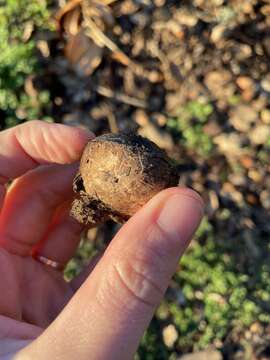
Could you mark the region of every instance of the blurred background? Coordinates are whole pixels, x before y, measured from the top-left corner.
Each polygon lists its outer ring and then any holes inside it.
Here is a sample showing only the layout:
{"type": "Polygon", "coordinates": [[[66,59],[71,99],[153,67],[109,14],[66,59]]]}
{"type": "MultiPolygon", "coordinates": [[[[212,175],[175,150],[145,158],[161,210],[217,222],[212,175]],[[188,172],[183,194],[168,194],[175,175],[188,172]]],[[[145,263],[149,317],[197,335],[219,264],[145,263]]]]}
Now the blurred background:
{"type": "MultiPolygon", "coordinates": [[[[179,163],[182,183],[196,189],[203,197],[207,205],[206,216],[189,250],[182,260],[163,301],[141,343],[135,359],[206,360],[238,359],[259,360],[270,359],[270,253],[269,249],[270,169],[270,0],[252,0],[49,0],[0,0],[0,130],[4,129],[32,119],[63,123],[68,125],[86,127],[98,134],[130,129],[154,141],[179,163]]],[[[65,278],[71,279],[96,251],[104,247],[118,227],[110,223],[86,233],[76,256],[68,266],[65,278]]]]}

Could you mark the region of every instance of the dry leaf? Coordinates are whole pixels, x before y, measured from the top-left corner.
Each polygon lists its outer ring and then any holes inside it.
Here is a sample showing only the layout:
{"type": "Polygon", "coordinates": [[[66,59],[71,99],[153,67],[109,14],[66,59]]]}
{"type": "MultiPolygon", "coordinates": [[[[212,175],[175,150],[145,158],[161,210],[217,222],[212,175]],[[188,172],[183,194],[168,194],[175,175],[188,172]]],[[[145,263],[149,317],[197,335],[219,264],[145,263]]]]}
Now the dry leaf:
{"type": "Polygon", "coordinates": [[[69,0],[71,1],[67,2],[65,6],[64,6],[56,12],[55,17],[56,20],[58,25],[59,30],[63,29],[62,28],[62,21],[64,16],[69,12],[75,8],[79,5],[80,5],[83,0],[69,0]]]}
{"type": "Polygon", "coordinates": [[[88,76],[92,74],[94,70],[98,67],[102,59],[103,49],[99,47],[81,31],[77,34],[69,37],[65,50],[65,54],[70,63],[75,67],[76,71],[78,71],[80,75],[88,76]]]}
{"type": "Polygon", "coordinates": [[[68,35],[76,35],[80,30],[81,15],[81,11],[79,7],[76,7],[71,11],[67,13],[66,14],[63,19],[63,27],[65,31],[68,35]]]}

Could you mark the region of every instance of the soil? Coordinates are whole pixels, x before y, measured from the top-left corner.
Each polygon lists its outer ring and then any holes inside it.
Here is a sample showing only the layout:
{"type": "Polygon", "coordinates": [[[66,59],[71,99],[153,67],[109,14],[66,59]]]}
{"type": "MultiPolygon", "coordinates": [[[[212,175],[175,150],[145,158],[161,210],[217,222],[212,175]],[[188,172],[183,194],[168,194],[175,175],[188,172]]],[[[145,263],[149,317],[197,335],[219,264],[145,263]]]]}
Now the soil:
{"type": "MultiPolygon", "coordinates": [[[[206,217],[213,230],[215,247],[233,263],[232,272],[249,278],[246,286],[248,299],[252,290],[259,286],[263,274],[269,275],[270,256],[269,252],[270,170],[269,166],[270,142],[270,6],[268,0],[152,0],[106,1],[107,5],[93,8],[90,1],[84,1],[84,8],[77,4],[70,11],[65,7],[58,16],[58,32],[38,34],[39,39],[46,43],[45,51],[40,46],[38,51],[42,73],[32,81],[37,90],[50,90],[51,105],[43,111],[58,123],[86,127],[98,134],[131,130],[148,138],[167,151],[169,155],[178,161],[181,172],[181,183],[189,186],[201,193],[207,205],[206,217]],[[197,104],[206,104],[212,107],[206,120],[197,104]],[[212,150],[202,154],[203,139],[211,142],[212,150]],[[188,118],[189,123],[188,130],[184,126],[188,118]]],[[[264,322],[254,323],[246,329],[235,328],[214,344],[215,348],[221,349],[225,359],[260,359],[269,357],[269,326],[264,322]]],[[[97,242],[112,235],[116,229],[111,223],[94,233],[92,240],[97,242]]],[[[269,301],[260,300],[256,297],[252,299],[265,313],[269,313],[269,301]]],[[[82,222],[88,219],[81,202],[77,204],[82,222]]],[[[203,246],[207,240],[203,237],[199,240],[203,246]]],[[[100,202],[94,204],[100,210],[100,202]]],[[[195,311],[202,311],[199,305],[195,311]]],[[[188,345],[185,351],[192,350],[188,345]]]]}

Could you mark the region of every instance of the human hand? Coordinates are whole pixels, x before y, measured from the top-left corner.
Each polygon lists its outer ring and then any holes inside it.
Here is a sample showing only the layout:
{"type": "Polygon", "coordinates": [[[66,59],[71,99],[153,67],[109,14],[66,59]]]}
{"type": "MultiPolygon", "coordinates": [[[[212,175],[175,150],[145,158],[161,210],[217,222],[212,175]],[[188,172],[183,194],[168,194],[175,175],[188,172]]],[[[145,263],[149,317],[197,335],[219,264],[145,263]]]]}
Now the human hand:
{"type": "Polygon", "coordinates": [[[65,265],[73,255],[78,244],[82,227],[69,216],[68,211],[72,193],[72,180],[76,172],[78,160],[85,144],[93,135],[80,129],[34,121],[0,133],[0,216],[0,269],[2,276],[0,282],[0,359],[80,359],[131,359],[137,349],[139,341],[159,304],[179,261],[202,217],[203,204],[198,194],[188,189],[173,188],[162,191],[151,200],[122,227],[98,262],[94,261],[76,278],[69,283],[64,281],[62,272],[40,263],[31,256],[34,252],[65,265]],[[6,193],[4,185],[11,179],[17,179],[6,193]]]}

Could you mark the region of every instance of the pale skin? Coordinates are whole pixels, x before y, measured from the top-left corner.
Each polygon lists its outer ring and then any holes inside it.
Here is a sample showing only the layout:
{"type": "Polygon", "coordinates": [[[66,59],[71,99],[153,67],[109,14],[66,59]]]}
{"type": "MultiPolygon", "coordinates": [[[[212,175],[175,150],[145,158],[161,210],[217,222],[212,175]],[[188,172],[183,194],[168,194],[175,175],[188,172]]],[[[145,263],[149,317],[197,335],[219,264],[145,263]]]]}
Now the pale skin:
{"type": "Polygon", "coordinates": [[[75,279],[68,284],[63,278],[63,273],[40,263],[31,257],[34,248],[49,259],[65,264],[72,258],[78,245],[82,226],[69,217],[68,211],[72,195],[72,180],[77,170],[79,158],[85,145],[94,135],[82,129],[34,121],[0,133],[0,332],[0,359],[42,359],[73,360],[132,359],[140,340],[164,294],[183,254],[200,222],[203,214],[203,203],[198,194],[189,189],[177,187],[165,190],[158,194],[133,216],[120,230],[102,256],[90,262],[88,267],[75,279]],[[6,183],[15,180],[7,190],[6,183]]]}

